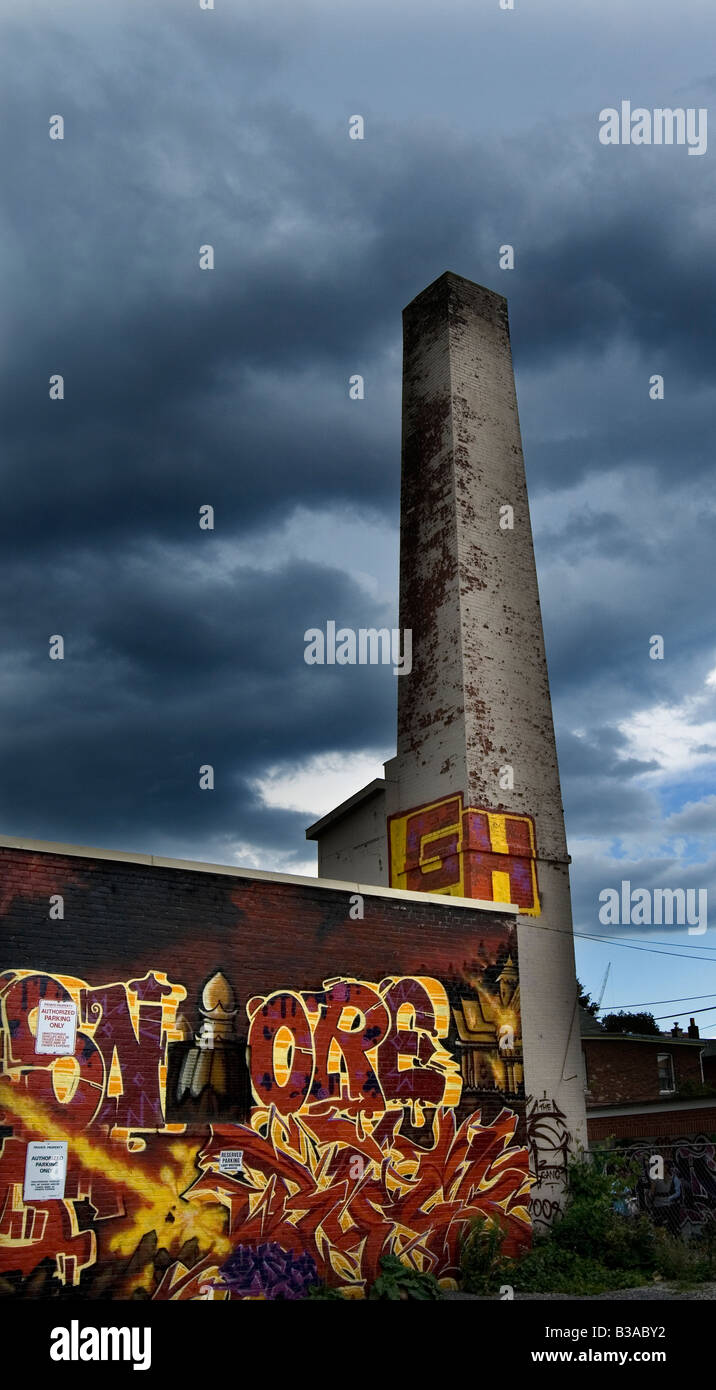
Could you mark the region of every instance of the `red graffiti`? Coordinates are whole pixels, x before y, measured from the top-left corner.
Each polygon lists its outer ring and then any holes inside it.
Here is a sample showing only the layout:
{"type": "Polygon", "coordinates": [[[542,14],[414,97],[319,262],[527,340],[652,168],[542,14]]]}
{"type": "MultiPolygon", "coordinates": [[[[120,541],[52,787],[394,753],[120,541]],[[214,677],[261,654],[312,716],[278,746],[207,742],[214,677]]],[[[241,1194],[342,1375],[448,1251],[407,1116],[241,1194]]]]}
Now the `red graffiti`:
{"type": "Polygon", "coordinates": [[[459,826],[462,803],[461,797],[456,797],[417,812],[406,818],[405,887],[411,891],[423,891],[429,885],[429,891],[437,891],[455,883],[460,879],[460,831],[459,826]],[[436,834],[440,831],[446,831],[441,835],[436,834]],[[426,880],[426,867],[429,872],[426,880]]]}
{"type": "Polygon", "coordinates": [[[160,1064],[163,1059],[162,999],[173,992],[170,985],[161,983],[152,973],[141,980],[131,981],[128,986],[117,984],[81,991],[83,1018],[95,1026],[92,1039],[102,1056],[108,1076],[115,1056],[122,1079],[122,1089],[117,1095],[106,1096],[98,1117],[99,1123],[129,1128],[150,1129],[161,1128],[164,1119],[160,1084],[160,1064]],[[129,1009],[127,989],[133,991],[138,1001],[136,1030],[129,1009]]]}
{"type": "MultiPolygon", "coordinates": [[[[301,1108],[310,1091],[313,1076],[314,1054],[311,1028],[301,997],[287,990],[270,996],[259,1006],[253,1018],[249,1038],[252,1060],[253,1084],[260,1103],[276,1106],[282,1114],[290,1114],[301,1108]],[[277,1052],[283,1044],[284,1067],[280,1067],[277,1052]]],[[[254,1000],[249,1002],[249,1009],[258,1002],[254,1000]]]]}
{"type": "Polygon", "coordinates": [[[464,806],[462,792],[389,819],[390,886],[415,891],[445,893],[491,901],[513,902],[524,913],[539,915],[540,909],[537,880],[535,832],[532,819],[526,815],[464,806]]]}
{"type": "MultiPolygon", "coordinates": [[[[324,991],[297,993],[286,991],[250,1000],[246,1008],[252,1021],[248,1037],[253,1091],[261,1104],[274,1106],[283,1116],[301,1111],[381,1114],[389,1106],[407,1106],[418,1102],[435,1108],[445,1101],[448,1081],[457,1074],[457,1066],[438,1042],[447,1033],[447,996],[438,981],[407,977],[383,981],[379,986],[348,979],[325,982],[324,991]]],[[[447,1103],[456,1103],[459,1087],[447,1103]]]]}
{"type": "Polygon", "coordinates": [[[82,982],[46,974],[21,974],[4,976],[6,983],[0,997],[0,1024],[2,1045],[0,1073],[20,1083],[28,1096],[62,1118],[62,1123],[69,1133],[77,1132],[96,1122],[114,1128],[156,1130],[164,1126],[162,1072],[165,1061],[167,1018],[163,1011],[163,999],[184,997],[184,990],[151,973],[138,980],[88,989],[82,982]],[[74,1001],[78,1006],[78,1024],[73,1055],[60,1057],[35,1052],[38,1003],[43,999],[60,1002],[74,1001]]]}

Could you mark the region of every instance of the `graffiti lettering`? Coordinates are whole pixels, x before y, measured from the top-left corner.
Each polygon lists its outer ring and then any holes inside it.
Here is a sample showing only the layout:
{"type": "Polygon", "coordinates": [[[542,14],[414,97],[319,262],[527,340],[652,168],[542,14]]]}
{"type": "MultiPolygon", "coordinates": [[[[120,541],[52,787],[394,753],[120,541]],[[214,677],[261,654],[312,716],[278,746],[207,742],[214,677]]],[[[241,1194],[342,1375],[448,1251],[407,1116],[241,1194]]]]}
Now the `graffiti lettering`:
{"type": "Polygon", "coordinates": [[[531,1167],[536,1179],[536,1184],[531,1193],[530,1206],[531,1217],[534,1225],[548,1225],[561,1211],[561,1195],[565,1189],[572,1137],[567,1127],[566,1116],[555,1100],[545,1095],[541,1098],[527,1097],[526,1132],[531,1167]]]}
{"type": "Polygon", "coordinates": [[[390,883],[392,887],[515,903],[523,913],[536,915],[540,913],[536,868],[536,847],[533,821],[530,816],[465,807],[461,793],[389,819],[390,883]]]}
{"type": "Polygon", "coordinates": [[[50,1291],[48,1279],[82,1287],[92,1297],[129,1297],[140,1287],[158,1299],[298,1296],[316,1275],[362,1292],[378,1272],[381,1253],[388,1251],[452,1280],[458,1272],[461,1231],[477,1215],[503,1224],[506,1253],[518,1253],[530,1236],[528,1154],[517,1137],[518,1115],[508,1104],[498,1108],[487,1124],[462,1096],[466,1049],[473,1047],[479,1001],[486,1044],[499,1061],[497,1008],[511,1015],[512,1071],[518,1066],[519,1016],[514,1005],[517,969],[504,947],[492,991],[462,977],[451,1007],[446,986],[431,976],[391,975],[376,983],[340,975],[311,990],[282,989],[249,998],[242,1010],[229,977],[216,970],[199,989],[195,1030],[176,1010],[187,991],[158,971],[130,981],[91,986],[75,978],[21,970],[0,976],[0,1250],[4,1268],[26,1289],[50,1291]],[[26,1203],[22,1185],[27,1142],[37,1137],[68,1141],[68,1174],[63,1200],[26,1203]],[[79,1022],[73,1055],[54,1057],[35,1052],[39,1000],[75,1003],[79,1022]],[[240,1150],[243,1163],[227,1173],[226,1150],[240,1150]],[[199,1121],[200,1140],[185,1129],[199,1121]]]}
{"type": "Polygon", "coordinates": [[[370,1056],[383,1041],[390,1026],[390,1016],[378,992],[368,985],[351,981],[340,981],[313,1000],[321,1012],[314,1034],[316,1066],[312,1095],[317,1101],[339,1099],[341,1111],[353,1113],[368,1107],[381,1108],[381,1087],[370,1056]]]}
{"type": "Polygon", "coordinates": [[[148,974],[142,979],[90,989],[80,980],[18,970],[6,977],[0,1000],[2,1075],[19,1084],[28,1097],[48,1107],[51,1114],[60,1115],[69,1132],[83,1129],[94,1122],[123,1129],[158,1130],[164,1125],[162,1095],[165,1067],[165,1049],[179,1000],[185,996],[184,988],[170,984],[163,974],[148,974]],[[73,1055],[56,1057],[34,1051],[39,1000],[76,1002],[79,1022],[73,1055]]]}
{"type": "Polygon", "coordinates": [[[282,1114],[290,1114],[301,1108],[310,1093],[314,1068],[314,1049],[312,1031],[301,995],[286,991],[274,994],[262,1001],[250,1000],[247,1007],[252,1020],[249,1035],[249,1044],[253,1065],[253,1085],[261,1104],[275,1104],[282,1114]]]}
{"type": "Polygon", "coordinates": [[[530,1202],[530,1213],[533,1223],[541,1223],[548,1224],[552,1222],[556,1216],[560,1215],[562,1210],[561,1201],[543,1198],[532,1198],[530,1202]]]}
{"type": "Polygon", "coordinates": [[[439,1041],[448,1035],[449,1017],[447,994],[438,980],[414,977],[391,977],[377,985],[350,979],[327,981],[322,992],[282,992],[249,1000],[246,1008],[251,1020],[248,1041],[253,1089],[259,1104],[272,1104],[284,1115],[307,1112],[318,1113],[337,1108],[346,1116],[364,1112],[379,1115],[389,1107],[456,1105],[462,1090],[457,1065],[439,1041]]]}

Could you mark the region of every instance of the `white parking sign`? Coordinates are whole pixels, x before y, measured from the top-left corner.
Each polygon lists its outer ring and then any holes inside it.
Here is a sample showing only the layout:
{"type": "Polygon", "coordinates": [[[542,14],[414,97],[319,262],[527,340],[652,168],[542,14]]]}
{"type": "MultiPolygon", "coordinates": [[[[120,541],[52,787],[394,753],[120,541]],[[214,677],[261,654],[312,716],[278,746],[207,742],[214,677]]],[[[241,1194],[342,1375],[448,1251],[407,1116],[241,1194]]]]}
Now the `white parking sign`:
{"type": "Polygon", "coordinates": [[[35,1049],[36,1053],[59,1055],[74,1055],[77,1018],[77,1006],[71,1001],[59,1001],[40,999],[38,1010],[35,1049]]]}
{"type": "Polygon", "coordinates": [[[64,1198],[67,1164],[68,1145],[66,1141],[28,1142],[25,1169],[23,1197],[25,1201],[59,1199],[64,1198]]]}
{"type": "Polygon", "coordinates": [[[223,1174],[232,1174],[238,1172],[243,1172],[243,1150],[222,1150],[219,1154],[219,1171],[223,1174]]]}

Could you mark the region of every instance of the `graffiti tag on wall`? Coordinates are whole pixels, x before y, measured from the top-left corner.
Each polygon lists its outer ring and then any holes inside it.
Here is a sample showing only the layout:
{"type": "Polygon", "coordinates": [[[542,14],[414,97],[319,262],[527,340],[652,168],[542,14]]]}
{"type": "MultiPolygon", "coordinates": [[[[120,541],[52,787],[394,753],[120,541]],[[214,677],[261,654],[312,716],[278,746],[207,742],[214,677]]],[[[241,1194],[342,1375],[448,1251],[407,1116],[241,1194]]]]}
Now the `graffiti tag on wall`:
{"type": "Polygon", "coordinates": [[[535,1176],[535,1186],[531,1192],[530,1215],[534,1226],[549,1226],[556,1216],[560,1215],[572,1142],[565,1115],[555,1100],[545,1095],[541,1098],[528,1097],[525,1127],[532,1171],[535,1176]]]}
{"type": "Polygon", "coordinates": [[[390,886],[407,890],[432,892],[515,904],[524,913],[537,916],[540,912],[536,867],[536,846],[533,820],[529,816],[464,807],[462,792],[389,819],[390,886]]]}

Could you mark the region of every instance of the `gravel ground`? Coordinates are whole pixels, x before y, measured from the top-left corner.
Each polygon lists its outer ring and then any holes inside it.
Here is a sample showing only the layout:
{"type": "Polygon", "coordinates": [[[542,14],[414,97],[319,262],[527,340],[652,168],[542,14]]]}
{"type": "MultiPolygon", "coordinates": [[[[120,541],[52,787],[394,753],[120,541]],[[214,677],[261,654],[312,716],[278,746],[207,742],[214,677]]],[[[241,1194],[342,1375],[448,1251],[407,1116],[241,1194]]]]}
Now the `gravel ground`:
{"type": "MultiPolygon", "coordinates": [[[[689,1290],[680,1289],[672,1285],[660,1284],[610,1291],[598,1295],[574,1297],[568,1294],[554,1293],[546,1294],[529,1293],[521,1294],[516,1292],[514,1301],[578,1302],[587,1301],[684,1301],[705,1300],[710,1301],[716,1299],[716,1282],[700,1284],[689,1290]]],[[[445,1295],[451,1300],[488,1301],[500,1301],[490,1298],[456,1292],[445,1295]]]]}

